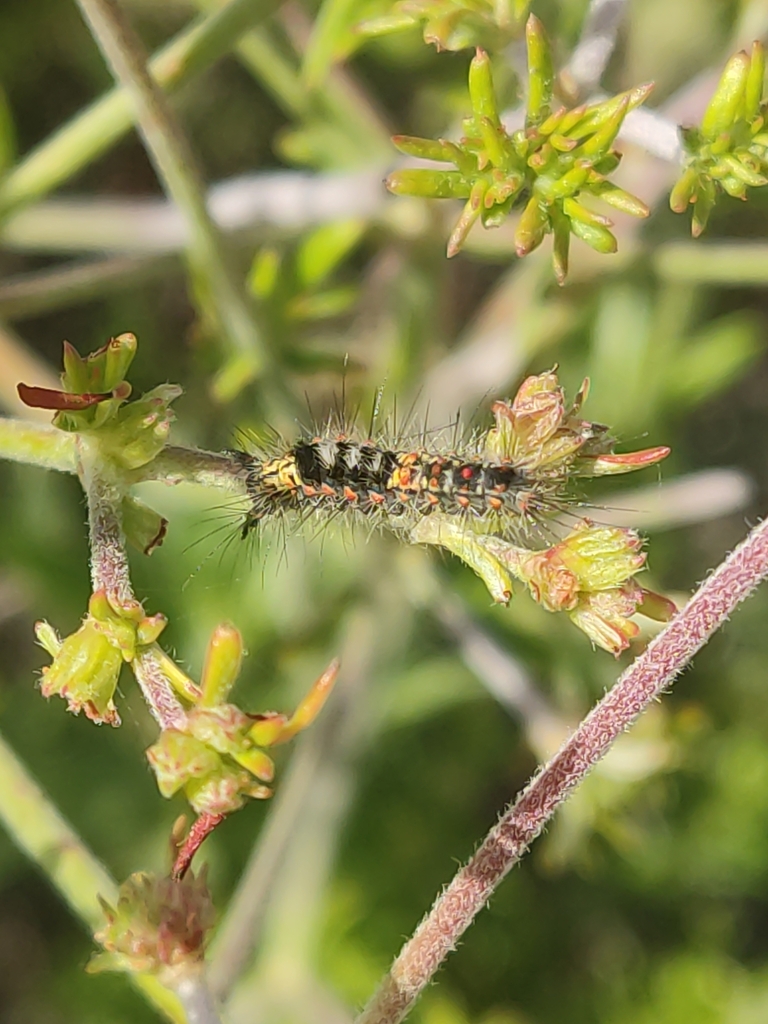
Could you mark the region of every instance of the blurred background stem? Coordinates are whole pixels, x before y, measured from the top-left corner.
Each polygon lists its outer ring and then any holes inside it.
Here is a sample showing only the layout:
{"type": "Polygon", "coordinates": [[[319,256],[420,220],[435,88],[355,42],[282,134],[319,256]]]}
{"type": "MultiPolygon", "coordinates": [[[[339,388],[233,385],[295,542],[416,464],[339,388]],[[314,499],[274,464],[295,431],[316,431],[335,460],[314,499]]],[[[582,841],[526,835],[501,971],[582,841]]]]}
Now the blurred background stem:
{"type": "MultiPolygon", "coordinates": [[[[42,196],[68,179],[105,151],[131,128],[133,121],[133,107],[126,89],[117,87],[77,115],[24,157],[0,182],[0,211],[5,212],[42,196]]],[[[186,28],[157,52],[149,63],[149,69],[159,88],[170,91],[190,80],[229,51],[242,33],[269,14],[274,8],[272,0],[230,0],[230,2],[186,28]]]]}
{"type": "MultiPolygon", "coordinates": [[[[4,740],[0,736],[0,818],[12,839],[39,867],[84,925],[92,932],[103,925],[104,915],[98,896],[115,905],[117,898],[117,886],[104,867],[61,815],[4,740]]],[[[186,1018],[176,995],[165,988],[153,977],[146,975],[131,975],[132,982],[156,1008],[176,1024],[185,1024],[186,1018]]]]}
{"type": "Polygon", "coordinates": [[[243,288],[229,264],[223,241],[207,210],[203,185],[194,155],[162,91],[148,71],[142,47],[116,0],[78,0],[82,12],[114,76],[129,98],[145,145],[167,193],[174,201],[184,216],[189,234],[188,254],[193,280],[193,294],[204,318],[222,332],[225,344],[240,357],[241,383],[258,376],[267,366],[267,355],[243,288]]]}

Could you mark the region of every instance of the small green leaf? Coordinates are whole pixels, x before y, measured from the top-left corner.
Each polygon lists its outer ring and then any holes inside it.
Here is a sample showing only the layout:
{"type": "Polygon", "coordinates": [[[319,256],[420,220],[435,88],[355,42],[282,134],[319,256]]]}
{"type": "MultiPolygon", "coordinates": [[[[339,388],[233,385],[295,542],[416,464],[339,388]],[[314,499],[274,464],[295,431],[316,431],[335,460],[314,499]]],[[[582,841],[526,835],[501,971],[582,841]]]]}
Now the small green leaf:
{"type": "Polygon", "coordinates": [[[673,211],[677,213],[683,213],[691,202],[693,202],[697,192],[699,180],[699,176],[695,167],[692,165],[686,169],[673,188],[670,194],[670,206],[673,211]]]}
{"type": "Polygon", "coordinates": [[[538,198],[534,196],[528,202],[521,216],[515,234],[515,244],[517,255],[522,257],[528,254],[541,244],[549,228],[549,220],[547,214],[542,208],[538,198]]]}
{"type": "Polygon", "coordinates": [[[703,177],[699,181],[694,203],[692,223],[692,237],[698,237],[703,233],[716,200],[716,193],[714,184],[709,178],[703,177]]]}
{"type": "Polygon", "coordinates": [[[390,174],[386,181],[386,187],[395,194],[427,197],[432,198],[468,198],[473,187],[459,171],[436,171],[424,169],[404,169],[390,174]]]}
{"type": "Polygon", "coordinates": [[[576,220],[571,220],[571,228],[574,234],[595,250],[604,254],[611,254],[617,251],[617,240],[608,228],[597,224],[589,224],[576,220]]]}
{"type": "Polygon", "coordinates": [[[527,124],[533,124],[550,116],[554,79],[554,72],[550,45],[543,26],[539,20],[531,13],[526,24],[526,37],[529,75],[527,107],[527,124]]]}
{"type": "Polygon", "coordinates": [[[265,246],[255,254],[247,279],[248,288],[255,297],[263,300],[268,298],[273,293],[278,281],[282,258],[281,254],[278,249],[272,246],[265,246]]]}
{"type": "Polygon", "coordinates": [[[317,228],[304,239],[299,248],[296,259],[296,269],[299,282],[306,287],[315,287],[328,278],[336,268],[355,248],[364,234],[366,227],[366,223],[358,218],[330,223],[317,228]]]}
{"type": "Polygon", "coordinates": [[[487,119],[494,127],[499,125],[499,118],[493,84],[489,55],[483,50],[477,47],[475,56],[470,64],[469,75],[469,91],[473,112],[476,120],[487,119]]]}
{"type": "Polygon", "coordinates": [[[763,94],[765,71],[765,53],[763,44],[756,39],[753,43],[749,71],[745,85],[744,100],[744,112],[746,119],[750,121],[758,116],[763,94]]]}
{"type": "Polygon", "coordinates": [[[459,219],[456,224],[448,242],[447,251],[448,258],[452,258],[458,253],[470,230],[483,209],[483,198],[488,184],[483,180],[479,180],[473,185],[469,198],[459,219]]]}
{"type": "Polygon", "coordinates": [[[392,136],[392,143],[399,152],[419,158],[450,163],[456,162],[456,158],[461,152],[457,146],[453,143],[442,140],[433,140],[401,135],[392,136]]]}
{"type": "Polygon", "coordinates": [[[713,140],[731,128],[737,119],[744,111],[745,89],[749,75],[751,62],[749,57],[743,50],[731,58],[726,66],[715,92],[704,114],[701,125],[702,136],[708,140],[713,140]]]}

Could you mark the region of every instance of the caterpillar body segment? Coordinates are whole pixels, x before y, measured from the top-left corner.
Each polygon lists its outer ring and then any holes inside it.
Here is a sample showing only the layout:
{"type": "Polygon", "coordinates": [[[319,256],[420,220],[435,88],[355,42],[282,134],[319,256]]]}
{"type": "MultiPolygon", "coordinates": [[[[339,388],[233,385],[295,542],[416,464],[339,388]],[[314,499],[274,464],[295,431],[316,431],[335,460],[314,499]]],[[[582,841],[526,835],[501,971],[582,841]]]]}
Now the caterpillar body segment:
{"type": "Polygon", "coordinates": [[[436,512],[492,520],[519,520],[528,514],[535,497],[525,473],[508,462],[484,459],[476,452],[444,454],[423,449],[397,450],[370,441],[360,442],[342,435],[331,438],[316,437],[299,441],[285,451],[266,458],[240,455],[251,505],[243,527],[244,534],[277,513],[294,511],[300,513],[312,510],[332,515],[351,510],[395,526],[436,512]]]}

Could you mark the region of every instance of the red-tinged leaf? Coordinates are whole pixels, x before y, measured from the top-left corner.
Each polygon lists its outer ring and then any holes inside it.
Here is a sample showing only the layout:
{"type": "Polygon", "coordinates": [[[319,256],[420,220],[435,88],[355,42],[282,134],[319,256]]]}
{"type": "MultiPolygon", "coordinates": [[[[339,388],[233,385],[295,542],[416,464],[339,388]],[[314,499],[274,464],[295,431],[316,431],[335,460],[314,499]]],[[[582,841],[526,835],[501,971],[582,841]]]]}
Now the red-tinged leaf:
{"type": "Polygon", "coordinates": [[[660,446],[649,449],[621,454],[609,453],[590,458],[592,475],[607,475],[624,473],[643,468],[660,462],[670,454],[671,448],[664,446],[660,446]]]}
{"type": "Polygon", "coordinates": [[[21,402],[30,407],[61,411],[79,411],[100,403],[111,398],[111,394],[99,394],[87,393],[73,394],[57,390],[18,383],[17,389],[21,402]]]}
{"type": "Polygon", "coordinates": [[[672,600],[652,591],[642,588],[642,601],[638,608],[641,613],[647,617],[660,622],[665,622],[669,621],[677,614],[678,608],[672,600]]]}

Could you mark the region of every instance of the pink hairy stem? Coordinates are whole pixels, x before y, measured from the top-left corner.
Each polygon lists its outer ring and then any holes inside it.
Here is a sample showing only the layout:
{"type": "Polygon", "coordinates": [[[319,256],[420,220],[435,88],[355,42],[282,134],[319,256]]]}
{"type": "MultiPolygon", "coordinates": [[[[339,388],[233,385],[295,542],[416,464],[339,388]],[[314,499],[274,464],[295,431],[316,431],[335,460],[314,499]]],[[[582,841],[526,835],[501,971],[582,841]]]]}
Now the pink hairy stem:
{"type": "Polygon", "coordinates": [[[758,525],[703,584],[682,611],[664,628],[625,672],[549,762],[541,768],[490,831],[470,861],[459,870],[400,953],[355,1024],[399,1024],[504,877],[521,858],[561,804],[644,709],[668,687],[739,604],[768,576],[768,520],[758,525]]]}

